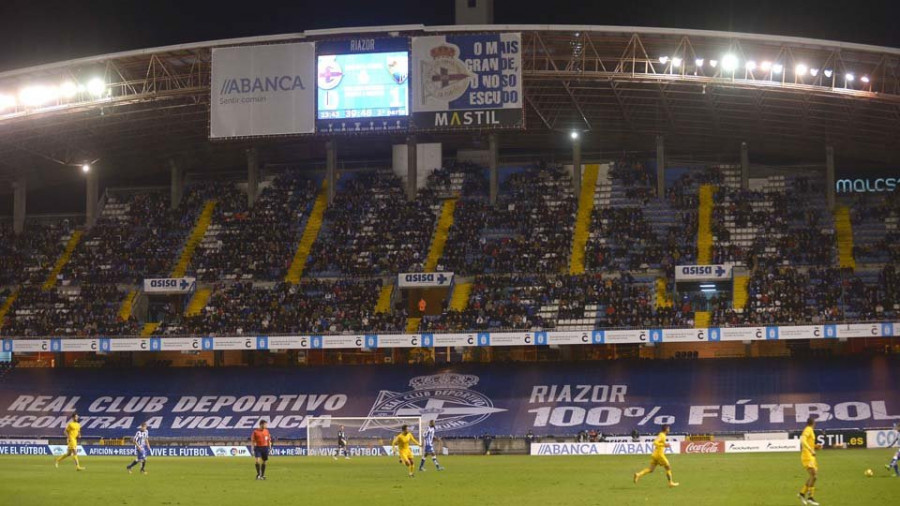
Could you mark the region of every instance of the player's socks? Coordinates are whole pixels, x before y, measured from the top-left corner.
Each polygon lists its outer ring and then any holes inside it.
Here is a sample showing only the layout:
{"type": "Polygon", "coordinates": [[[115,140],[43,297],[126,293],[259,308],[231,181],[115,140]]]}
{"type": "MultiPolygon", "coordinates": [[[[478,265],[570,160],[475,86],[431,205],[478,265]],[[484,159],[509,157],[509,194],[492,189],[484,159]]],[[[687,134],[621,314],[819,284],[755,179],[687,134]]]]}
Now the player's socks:
{"type": "Polygon", "coordinates": [[[666,476],[667,480],[669,483],[673,483],[673,479],[672,472],[670,471],[666,471],[666,476]]]}
{"type": "Polygon", "coordinates": [[[141,464],[141,470],[140,468],[141,473],[146,473],[145,467],[146,465],[146,461],[142,461],[141,464]]]}
{"type": "Polygon", "coordinates": [[[73,455],[73,457],[76,467],[77,468],[81,467],[80,464],[79,460],[77,456],[78,455],[73,455]]]}
{"type": "Polygon", "coordinates": [[[433,462],[436,467],[437,470],[443,470],[442,466],[439,463],[436,457],[434,456],[433,455],[432,460],[433,462]]]}
{"type": "Polygon", "coordinates": [[[261,466],[261,471],[260,476],[265,477],[266,468],[266,464],[264,462],[261,466]]]}
{"type": "Polygon", "coordinates": [[[419,471],[424,471],[424,467],[426,462],[426,458],[422,456],[419,467],[419,471]]]}
{"type": "Polygon", "coordinates": [[[804,496],[806,496],[809,490],[807,485],[804,485],[801,489],[800,494],[804,496]]]}
{"type": "Polygon", "coordinates": [[[260,477],[261,475],[261,471],[260,467],[261,467],[259,463],[256,463],[255,466],[257,473],[257,477],[260,477]]]}

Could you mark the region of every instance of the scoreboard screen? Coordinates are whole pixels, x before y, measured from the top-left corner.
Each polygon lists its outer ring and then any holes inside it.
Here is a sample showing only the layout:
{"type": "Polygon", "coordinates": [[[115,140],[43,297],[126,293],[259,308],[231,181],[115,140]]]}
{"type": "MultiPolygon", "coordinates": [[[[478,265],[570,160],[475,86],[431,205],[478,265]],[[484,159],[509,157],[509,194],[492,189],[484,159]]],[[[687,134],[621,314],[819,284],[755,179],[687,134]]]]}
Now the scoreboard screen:
{"type": "Polygon", "coordinates": [[[372,118],[404,117],[409,115],[408,90],[409,64],[409,53],[405,51],[353,54],[319,55],[317,59],[317,119],[322,120],[346,120],[372,118]]]}

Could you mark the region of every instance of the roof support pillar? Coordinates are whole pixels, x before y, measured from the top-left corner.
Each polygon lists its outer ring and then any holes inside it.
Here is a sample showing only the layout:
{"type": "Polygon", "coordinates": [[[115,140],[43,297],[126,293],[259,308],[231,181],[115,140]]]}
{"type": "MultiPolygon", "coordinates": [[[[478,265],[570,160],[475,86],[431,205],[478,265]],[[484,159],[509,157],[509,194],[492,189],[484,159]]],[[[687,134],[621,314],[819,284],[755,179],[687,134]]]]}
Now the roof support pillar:
{"type": "Polygon", "coordinates": [[[582,168],[581,135],[574,135],[572,138],[573,162],[572,185],[574,194],[577,199],[581,191],[582,168]]]}
{"type": "Polygon", "coordinates": [[[742,141],[741,144],[740,156],[741,166],[741,189],[745,191],[749,189],[750,165],[749,158],[749,150],[747,141],[742,141]]]}
{"type": "Polygon", "coordinates": [[[833,147],[829,145],[830,146],[826,146],[826,196],[828,208],[833,211],[836,203],[835,188],[835,174],[834,151],[833,147]]]}
{"type": "Polygon", "coordinates": [[[327,194],[328,204],[331,205],[334,200],[336,192],[336,183],[337,147],[335,139],[326,140],[326,174],[327,194]]]}
{"type": "Polygon", "coordinates": [[[499,160],[498,134],[494,133],[490,133],[488,138],[489,152],[489,174],[490,196],[490,202],[492,206],[496,205],[499,192],[499,176],[498,172],[499,160]]]}
{"type": "Polygon", "coordinates": [[[16,235],[24,233],[26,210],[27,182],[27,177],[23,174],[18,176],[12,185],[14,194],[13,197],[14,201],[13,210],[13,231],[16,235]]]}
{"type": "Polygon", "coordinates": [[[657,190],[657,198],[661,200],[665,199],[665,159],[664,136],[660,134],[656,136],[656,168],[657,190]]]}
{"type": "Polygon", "coordinates": [[[177,209],[181,202],[183,196],[184,184],[183,169],[174,159],[170,159],[169,162],[171,178],[170,179],[170,209],[174,210],[177,209]]]}
{"type": "Polygon", "coordinates": [[[259,190],[259,156],[257,148],[252,147],[246,150],[247,166],[247,188],[248,208],[252,208],[254,206],[259,190]]]}
{"type": "Polygon", "coordinates": [[[418,179],[417,164],[417,143],[416,138],[413,134],[407,137],[407,179],[406,183],[407,187],[407,199],[411,201],[415,200],[417,192],[417,183],[418,179]]]}
{"type": "Polygon", "coordinates": [[[85,225],[89,229],[94,226],[98,218],[99,202],[99,182],[98,167],[94,166],[89,168],[86,174],[86,221],[85,225]]]}

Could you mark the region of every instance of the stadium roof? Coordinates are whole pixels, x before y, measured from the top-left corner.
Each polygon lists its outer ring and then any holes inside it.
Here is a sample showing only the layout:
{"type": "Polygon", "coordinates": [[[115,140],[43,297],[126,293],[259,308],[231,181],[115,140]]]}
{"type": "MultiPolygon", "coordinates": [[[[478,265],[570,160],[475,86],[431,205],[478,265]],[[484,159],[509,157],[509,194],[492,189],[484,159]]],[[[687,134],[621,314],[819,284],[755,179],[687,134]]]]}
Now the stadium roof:
{"type": "MultiPolygon", "coordinates": [[[[76,180],[78,173],[65,167],[95,160],[125,179],[162,170],[172,158],[188,168],[234,167],[243,163],[242,153],[249,145],[261,146],[265,160],[287,163],[323,156],[322,135],[211,142],[208,138],[211,49],[215,47],[340,38],[356,34],[414,35],[457,32],[522,31],[526,131],[501,133],[501,147],[508,150],[565,149],[567,131],[584,131],[585,151],[611,150],[652,151],[656,134],[665,135],[668,154],[706,160],[737,151],[741,140],[750,143],[752,156],[814,161],[824,159],[824,146],[833,145],[842,165],[888,166],[900,162],[900,49],[803,38],[723,32],[634,27],[529,25],[443,26],[406,25],[310,31],[301,33],[201,42],[101,55],[0,73],[0,180],[25,173],[33,186],[76,180]],[[3,96],[15,95],[26,87],[57,86],[64,81],[71,89],[70,97],[32,108],[4,102],[3,96]],[[90,93],[96,81],[103,87],[95,95],[90,93]]],[[[359,158],[386,145],[385,134],[358,137],[343,145],[359,158]]],[[[448,147],[473,145],[478,132],[420,135],[424,138],[442,140],[448,147]]]]}

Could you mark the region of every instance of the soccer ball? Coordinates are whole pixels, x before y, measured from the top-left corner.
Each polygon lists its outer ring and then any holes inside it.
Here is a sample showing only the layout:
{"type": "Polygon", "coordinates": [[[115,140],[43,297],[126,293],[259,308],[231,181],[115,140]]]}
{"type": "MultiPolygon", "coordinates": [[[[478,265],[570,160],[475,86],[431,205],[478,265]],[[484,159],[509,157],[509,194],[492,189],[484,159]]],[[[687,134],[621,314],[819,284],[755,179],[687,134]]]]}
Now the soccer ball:
{"type": "Polygon", "coordinates": [[[866,477],[873,477],[874,475],[874,473],[872,469],[866,469],[864,473],[866,477]]]}

